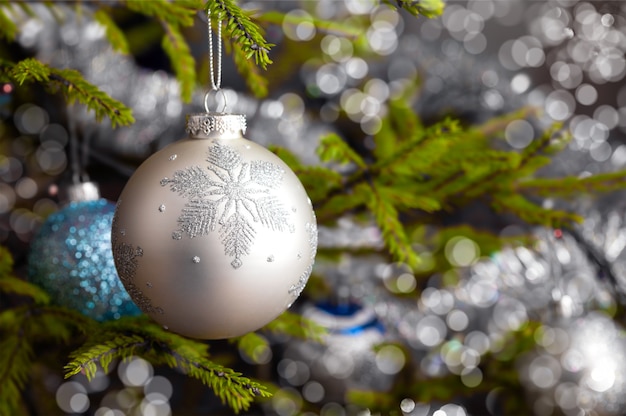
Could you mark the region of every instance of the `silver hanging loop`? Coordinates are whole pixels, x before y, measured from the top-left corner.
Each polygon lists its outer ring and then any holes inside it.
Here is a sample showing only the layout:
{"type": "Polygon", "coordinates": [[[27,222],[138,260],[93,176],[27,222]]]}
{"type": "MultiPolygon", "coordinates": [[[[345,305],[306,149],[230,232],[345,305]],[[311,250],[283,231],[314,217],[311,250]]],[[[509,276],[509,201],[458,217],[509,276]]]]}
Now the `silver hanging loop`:
{"type": "Polygon", "coordinates": [[[215,110],[218,111],[218,106],[217,93],[220,93],[223,100],[223,104],[222,113],[226,112],[227,106],[226,94],[221,90],[222,72],[222,26],[221,21],[218,20],[217,25],[217,59],[214,55],[213,34],[211,14],[210,10],[207,10],[208,45],[209,49],[209,62],[211,86],[211,91],[206,92],[204,99],[204,106],[207,113],[211,112],[209,108],[209,98],[212,92],[215,92],[216,100],[216,105],[215,110]],[[216,61],[217,71],[215,67],[214,61],[216,61]]]}
{"type": "Polygon", "coordinates": [[[204,108],[207,113],[212,113],[209,109],[209,99],[212,95],[214,97],[215,111],[221,113],[225,113],[228,107],[227,96],[223,89],[212,89],[205,94],[204,99],[204,108]],[[222,104],[222,108],[220,112],[219,108],[220,104],[222,104]]]}

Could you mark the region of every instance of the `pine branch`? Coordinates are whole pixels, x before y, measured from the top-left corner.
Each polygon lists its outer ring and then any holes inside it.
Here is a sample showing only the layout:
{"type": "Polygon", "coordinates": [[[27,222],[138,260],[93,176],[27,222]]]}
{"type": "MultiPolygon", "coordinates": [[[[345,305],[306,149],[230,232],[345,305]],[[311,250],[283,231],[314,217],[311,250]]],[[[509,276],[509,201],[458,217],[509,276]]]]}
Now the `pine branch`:
{"type": "MultiPolygon", "coordinates": [[[[436,17],[442,15],[445,7],[445,3],[444,0],[395,0],[396,7],[406,10],[414,16],[422,15],[428,18],[436,17]]],[[[393,5],[392,0],[382,0],[388,4],[393,5]]]]}
{"type": "MultiPolygon", "coordinates": [[[[424,130],[415,130],[416,135],[412,137],[410,136],[398,146],[396,146],[392,154],[385,158],[377,160],[370,169],[374,173],[381,172],[388,168],[396,170],[409,169],[415,171],[414,166],[415,158],[425,161],[428,166],[432,166],[445,155],[453,157],[464,155],[454,147],[460,140],[461,127],[457,120],[447,119],[424,130]],[[429,156],[431,151],[438,152],[429,156]],[[430,149],[425,148],[426,145],[432,148],[430,149]]],[[[398,131],[394,129],[396,137],[402,137],[398,131]]],[[[387,119],[382,122],[393,123],[392,119],[387,119]]],[[[419,168],[418,171],[424,173],[425,168],[419,168]]]]}
{"type": "MultiPolygon", "coordinates": [[[[306,21],[314,25],[318,31],[328,34],[333,34],[344,37],[353,38],[353,40],[366,34],[361,28],[349,23],[338,21],[332,21],[318,18],[314,16],[307,16],[306,21]]],[[[303,18],[293,14],[287,14],[277,11],[269,11],[255,17],[255,20],[262,23],[281,26],[284,24],[295,26],[303,22],[303,18]]]]}
{"type": "Polygon", "coordinates": [[[12,274],[13,270],[14,262],[13,258],[9,250],[5,247],[0,245],[0,278],[8,277],[12,274]]]}
{"type": "Polygon", "coordinates": [[[416,209],[428,212],[434,212],[441,209],[441,205],[439,201],[433,198],[416,193],[410,188],[398,186],[398,183],[387,186],[377,183],[376,188],[381,197],[388,201],[400,210],[407,210],[416,209]]]}
{"type": "Polygon", "coordinates": [[[166,365],[173,368],[177,368],[190,377],[196,378],[212,389],[219,398],[236,412],[247,410],[255,397],[268,397],[269,393],[265,387],[233,370],[217,364],[208,359],[208,348],[206,344],[165,331],[144,317],[128,318],[103,324],[102,332],[93,334],[83,346],[70,355],[70,361],[66,366],[66,378],[83,371],[89,378],[93,377],[99,365],[106,369],[114,358],[127,358],[134,355],[141,356],[153,363],[166,365]]]}
{"type": "MultiPolygon", "coordinates": [[[[383,240],[394,260],[400,262],[408,264],[411,268],[415,268],[419,265],[420,261],[419,257],[412,247],[410,241],[400,220],[398,211],[386,196],[383,190],[376,187],[373,183],[369,185],[371,196],[366,202],[367,207],[373,214],[377,224],[381,231],[383,240]]],[[[359,187],[364,187],[368,185],[362,185],[359,187]]]]}
{"type": "Polygon", "coordinates": [[[33,355],[31,344],[28,342],[23,333],[20,333],[8,335],[4,334],[0,340],[0,414],[5,415],[15,415],[20,414],[21,392],[29,377],[33,355]]]}
{"type": "Polygon", "coordinates": [[[18,85],[34,82],[40,83],[52,90],[61,90],[70,103],[78,101],[94,112],[97,120],[101,119],[105,116],[109,117],[113,126],[120,125],[128,125],[134,122],[130,109],[120,102],[112,98],[92,84],[86,81],[78,71],[70,69],[56,69],[42,63],[34,58],[27,58],[15,64],[6,61],[0,62],[0,69],[18,85]]]}
{"type": "Polygon", "coordinates": [[[233,0],[208,0],[204,9],[210,11],[211,17],[219,22],[226,21],[226,31],[225,35],[240,45],[245,53],[246,59],[253,57],[257,65],[264,69],[273,62],[268,55],[270,48],[275,45],[267,43],[263,36],[262,30],[258,25],[251,21],[250,17],[242,9],[237,6],[233,0]]]}
{"type": "Polygon", "coordinates": [[[160,21],[164,21],[173,26],[181,26],[188,27],[193,25],[197,10],[194,6],[199,6],[198,2],[179,1],[153,0],[148,1],[144,0],[124,0],[128,9],[160,21]]]}
{"type": "Polygon", "coordinates": [[[0,292],[17,295],[31,297],[35,303],[44,305],[48,304],[50,300],[48,293],[36,286],[24,280],[11,276],[0,277],[0,292]]]}
{"type": "Polygon", "coordinates": [[[15,40],[17,33],[17,27],[13,21],[6,13],[4,7],[0,7],[0,38],[4,38],[6,40],[10,42],[15,40]]]}
{"type": "MultiPolygon", "coordinates": [[[[386,160],[396,153],[398,144],[405,142],[411,142],[415,145],[420,144],[420,141],[426,137],[423,127],[419,118],[405,98],[400,99],[394,99],[389,102],[389,110],[381,125],[381,129],[374,136],[375,149],[372,151],[378,160],[386,160]]],[[[417,87],[417,82],[412,85],[417,87]]]]}
{"type": "Polygon", "coordinates": [[[65,366],[65,378],[68,378],[79,373],[83,373],[90,381],[95,375],[99,365],[106,373],[109,366],[114,359],[124,359],[136,355],[140,355],[142,350],[146,348],[148,342],[138,335],[112,334],[106,333],[111,338],[94,340],[84,345],[80,348],[72,352],[69,356],[70,361],[65,366]]]}
{"type": "MultiPolygon", "coordinates": [[[[364,205],[369,197],[369,193],[363,192],[356,192],[351,186],[346,188],[345,193],[337,192],[329,192],[326,198],[320,198],[318,203],[313,205],[319,222],[324,223],[337,220],[340,216],[348,211],[356,209],[364,205]]],[[[341,188],[335,188],[336,190],[341,188]]]]}
{"type": "MultiPolygon", "coordinates": [[[[246,51],[243,45],[236,42],[228,49],[232,50],[232,55],[234,63],[239,73],[243,78],[245,80],[246,84],[255,97],[260,98],[265,98],[268,94],[268,79],[261,74],[258,67],[248,59],[246,51]]],[[[230,45],[230,43],[225,43],[225,45],[230,45]]]]}
{"type": "Polygon", "coordinates": [[[317,149],[317,153],[323,162],[335,162],[341,164],[346,164],[353,163],[362,169],[367,168],[366,164],[360,155],[359,155],[338,135],[334,133],[331,133],[324,136],[320,139],[320,143],[317,149]]]}
{"type": "Polygon", "coordinates": [[[94,14],[94,19],[104,27],[106,36],[113,49],[123,54],[129,54],[130,52],[128,42],[125,35],[109,15],[110,12],[104,9],[99,9],[94,14]]]}
{"type": "Polygon", "coordinates": [[[173,69],[181,88],[181,97],[184,102],[190,102],[196,81],[195,61],[193,57],[186,41],[176,25],[171,24],[165,20],[162,20],[162,24],[166,33],[162,41],[162,46],[169,58],[173,69]]]}
{"type": "Polygon", "coordinates": [[[0,246],[0,293],[10,294],[29,297],[36,303],[43,305],[49,304],[50,299],[48,294],[37,286],[30,283],[22,279],[12,276],[14,262],[9,250],[2,246],[0,246]]]}
{"type": "Polygon", "coordinates": [[[92,84],[88,83],[78,71],[71,69],[60,69],[50,68],[51,73],[50,76],[51,85],[61,89],[70,103],[77,101],[84,105],[90,110],[94,111],[97,120],[101,120],[105,116],[109,118],[113,127],[120,125],[130,125],[135,121],[132,115],[132,110],[120,102],[112,98],[92,84]]]}
{"type": "Polygon", "coordinates": [[[494,194],[490,205],[498,212],[509,212],[514,214],[524,221],[529,224],[541,225],[550,228],[558,228],[567,227],[574,223],[582,222],[582,217],[573,213],[557,210],[546,209],[527,200],[524,196],[517,194],[504,193],[494,194]]]}
{"type": "Polygon", "coordinates": [[[263,352],[269,350],[269,341],[255,332],[251,332],[242,336],[230,339],[229,341],[237,345],[238,350],[242,352],[253,360],[253,361],[258,362],[262,357],[263,352]]]}
{"type": "MultiPolygon", "coordinates": [[[[21,414],[17,409],[19,403],[18,399],[32,368],[31,363],[34,358],[32,346],[36,341],[68,343],[72,339],[76,329],[83,333],[95,332],[93,322],[77,312],[58,307],[30,304],[8,309],[0,313],[0,378],[0,414],[5,415],[21,414]]],[[[8,278],[1,279],[6,282],[8,278]]],[[[29,292],[31,288],[25,292],[29,292]]]]}
{"type": "Polygon", "coordinates": [[[330,189],[341,187],[343,182],[343,176],[335,170],[321,166],[306,166],[302,165],[296,156],[285,148],[270,145],[269,149],[288,165],[291,169],[298,177],[307,191],[307,193],[314,203],[325,197],[330,189]]]}
{"type": "Polygon", "coordinates": [[[515,184],[513,187],[516,191],[531,195],[552,198],[567,198],[579,196],[581,194],[586,194],[604,192],[610,192],[623,189],[626,183],[626,171],[615,172],[598,174],[582,178],[577,176],[571,176],[559,178],[540,178],[525,180],[515,184]]]}
{"type": "Polygon", "coordinates": [[[327,331],[326,329],[315,322],[298,314],[286,311],[274,320],[261,329],[275,334],[288,335],[293,337],[321,342],[327,331]]]}

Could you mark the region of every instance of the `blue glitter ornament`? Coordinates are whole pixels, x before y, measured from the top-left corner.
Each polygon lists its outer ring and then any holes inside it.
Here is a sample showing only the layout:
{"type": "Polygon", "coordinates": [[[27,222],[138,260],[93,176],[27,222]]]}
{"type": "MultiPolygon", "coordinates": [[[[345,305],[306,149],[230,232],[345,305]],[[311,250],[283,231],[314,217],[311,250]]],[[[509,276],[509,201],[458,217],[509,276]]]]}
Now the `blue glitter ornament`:
{"type": "Polygon", "coordinates": [[[113,320],[125,316],[134,316],[140,314],[138,307],[134,304],[118,277],[112,254],[110,236],[115,205],[104,199],[71,202],[61,210],[49,216],[32,241],[28,262],[28,272],[30,280],[47,291],[55,303],[78,311],[89,317],[99,321],[113,320]]]}

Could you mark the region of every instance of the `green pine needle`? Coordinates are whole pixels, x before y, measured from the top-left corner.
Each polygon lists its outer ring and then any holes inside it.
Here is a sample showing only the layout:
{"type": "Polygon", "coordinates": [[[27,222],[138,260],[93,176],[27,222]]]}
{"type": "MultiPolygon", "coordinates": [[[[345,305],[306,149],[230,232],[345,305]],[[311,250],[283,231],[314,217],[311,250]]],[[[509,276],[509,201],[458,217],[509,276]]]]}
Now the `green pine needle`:
{"type": "Polygon", "coordinates": [[[269,51],[274,45],[267,42],[263,35],[262,29],[255,23],[251,20],[249,15],[236,5],[233,0],[208,0],[204,9],[210,11],[211,17],[214,21],[225,22],[225,36],[230,38],[239,45],[248,59],[253,57],[256,64],[264,69],[273,62],[269,57],[269,51]]]}
{"type": "Polygon", "coordinates": [[[0,38],[3,38],[8,41],[14,41],[18,31],[17,27],[13,21],[6,13],[4,5],[0,9],[0,38]]]}
{"type": "Polygon", "coordinates": [[[9,250],[5,246],[0,246],[0,279],[11,275],[13,271],[14,261],[12,256],[9,250]]]}
{"type": "Polygon", "coordinates": [[[179,1],[155,0],[124,0],[128,9],[144,15],[167,23],[174,26],[183,26],[188,27],[193,25],[197,10],[194,6],[199,6],[199,2],[179,1]]]}
{"type": "Polygon", "coordinates": [[[196,82],[196,75],[195,62],[188,45],[184,37],[176,25],[172,25],[166,21],[162,21],[165,32],[162,42],[162,46],[169,58],[173,69],[181,87],[181,97],[184,102],[190,102],[196,82]]]}
{"type": "Polygon", "coordinates": [[[230,342],[236,344],[240,352],[251,358],[254,362],[258,362],[266,351],[270,349],[268,340],[261,336],[255,332],[251,332],[242,336],[231,339],[230,342]]]}
{"type": "Polygon", "coordinates": [[[369,190],[364,190],[368,185],[362,185],[357,188],[365,192],[370,192],[370,197],[366,202],[368,208],[373,214],[377,224],[381,230],[383,240],[394,260],[400,262],[408,264],[411,268],[415,268],[419,265],[420,261],[419,257],[412,247],[411,243],[399,218],[399,214],[396,208],[383,190],[370,183],[369,190]]]}
{"type": "Polygon", "coordinates": [[[352,24],[340,21],[325,20],[312,16],[300,17],[296,15],[277,11],[268,11],[254,18],[259,22],[281,26],[285,24],[290,25],[295,27],[305,21],[314,25],[319,32],[355,39],[365,35],[365,33],[362,28],[352,24]]]}
{"type": "Polygon", "coordinates": [[[21,414],[20,408],[21,400],[21,392],[29,377],[33,355],[32,347],[30,343],[21,333],[9,335],[4,334],[0,340],[0,414],[5,415],[14,415],[21,414]]]}
{"type": "Polygon", "coordinates": [[[64,94],[69,103],[77,101],[84,105],[90,110],[94,111],[97,120],[101,120],[105,116],[109,118],[113,126],[133,124],[134,120],[130,109],[120,102],[114,99],[94,85],[86,81],[78,71],[71,69],[61,69],[53,68],[33,58],[27,58],[15,64],[6,61],[0,62],[0,67],[5,74],[9,76],[16,84],[21,85],[34,82],[42,84],[52,90],[61,90],[64,94]]]}
{"type": "Polygon", "coordinates": [[[275,334],[288,335],[292,337],[311,340],[321,342],[323,338],[327,333],[326,329],[312,320],[292,312],[287,311],[265,326],[263,330],[268,331],[275,334]]]}
{"type": "Polygon", "coordinates": [[[233,43],[231,48],[232,52],[233,60],[238,71],[245,81],[247,86],[256,98],[265,98],[268,94],[268,79],[261,74],[257,65],[248,58],[249,53],[240,43],[233,43]]]}
{"type": "Polygon", "coordinates": [[[128,42],[124,33],[117,25],[110,16],[109,12],[103,8],[94,12],[94,19],[104,27],[106,36],[113,49],[123,54],[130,54],[128,42]]]}
{"type": "Polygon", "coordinates": [[[90,110],[94,111],[96,120],[101,120],[105,117],[109,118],[113,127],[120,125],[129,125],[135,122],[130,109],[120,102],[114,99],[94,85],[86,81],[78,71],[71,69],[62,69],[50,68],[50,83],[53,88],[57,88],[64,92],[67,99],[70,104],[77,101],[84,105],[90,110]]]}
{"type": "Polygon", "coordinates": [[[317,149],[317,154],[323,162],[333,162],[341,164],[346,164],[353,163],[362,169],[367,168],[366,164],[360,155],[355,151],[338,135],[334,133],[331,133],[324,136],[320,139],[320,144],[317,149]]]}
{"type": "Polygon", "coordinates": [[[10,294],[31,297],[35,303],[45,305],[49,303],[50,299],[48,293],[37,286],[30,283],[22,279],[10,276],[0,277],[0,292],[10,294]]]}
{"type": "MultiPolygon", "coordinates": [[[[406,10],[413,15],[416,16],[422,15],[428,18],[434,18],[442,15],[445,7],[445,4],[444,0],[395,0],[396,7],[406,10]]],[[[384,0],[384,3],[393,4],[392,0],[384,0]]]]}
{"type": "Polygon", "coordinates": [[[270,397],[269,393],[265,386],[244,376],[236,371],[213,362],[209,358],[207,344],[186,338],[164,330],[144,317],[122,319],[103,324],[101,331],[91,335],[82,347],[70,354],[70,360],[66,367],[66,378],[82,372],[89,378],[93,377],[99,366],[106,369],[114,359],[126,359],[132,356],[140,356],[157,365],[166,365],[180,370],[188,376],[197,379],[212,389],[219,398],[236,412],[247,410],[257,397],[270,397]]]}

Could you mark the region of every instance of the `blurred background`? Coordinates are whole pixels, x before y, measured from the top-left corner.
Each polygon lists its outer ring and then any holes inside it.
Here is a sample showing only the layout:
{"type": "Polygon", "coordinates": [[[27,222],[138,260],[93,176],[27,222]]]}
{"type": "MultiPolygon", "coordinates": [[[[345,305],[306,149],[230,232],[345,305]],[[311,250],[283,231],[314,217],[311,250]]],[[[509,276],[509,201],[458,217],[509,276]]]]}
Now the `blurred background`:
{"type": "MultiPolygon", "coordinates": [[[[247,414],[368,415],[370,402],[397,415],[452,416],[475,415],[621,415],[626,409],[626,346],[623,305],[626,282],[626,230],[623,193],[614,193],[602,198],[577,198],[568,206],[586,219],[574,233],[539,228],[530,230],[513,220],[470,206],[441,219],[443,224],[470,225],[503,237],[525,233],[535,236],[535,242],[491,252],[474,234],[461,233],[430,239],[428,229],[414,240],[423,261],[418,271],[375,254],[382,244],[377,227],[345,216],[333,224],[319,224],[319,246],[342,254],[318,259],[309,285],[293,309],[330,329],[326,344],[275,336],[253,357],[237,351],[227,341],[211,342],[211,351],[226,363],[275,386],[274,398],[258,402],[247,414]]],[[[370,0],[283,1],[239,1],[240,6],[261,12],[282,11],[286,17],[264,27],[274,63],[267,70],[269,96],[255,99],[237,72],[229,55],[225,55],[222,82],[230,111],[248,116],[248,138],[262,144],[286,147],[308,164],[320,164],[315,149],[322,134],[335,131],[357,150],[370,148],[391,100],[420,79],[413,109],[427,125],[451,116],[470,126],[528,105],[539,109],[536,118],[511,121],[504,130],[504,147],[524,150],[541,130],[559,121],[574,135],[571,142],[542,173],[546,176],[587,175],[626,168],[626,3],[619,1],[545,0],[448,0],[442,18],[417,18],[370,0]],[[362,27],[360,41],[339,30],[325,30],[314,24],[320,18],[362,27]]],[[[17,57],[33,56],[53,66],[79,69],[88,80],[133,109],[136,124],[116,129],[97,121],[86,110],[36,88],[23,89],[9,83],[0,85],[0,240],[15,255],[16,273],[26,277],[31,243],[44,220],[63,206],[63,189],[78,178],[98,183],[102,196],[114,203],[133,170],[153,152],[184,136],[184,115],[201,110],[206,87],[195,90],[191,104],[184,104],[154,22],[123,10],[111,15],[129,35],[131,55],[114,53],[86,3],[79,17],[71,5],[56,5],[57,17],[44,5],[33,4],[34,17],[12,8],[19,31],[17,42],[2,46],[2,54],[17,57]]],[[[157,415],[231,414],[207,388],[175,371],[155,367],[139,357],[112,367],[91,381],[80,375],[63,381],[62,368],[41,364],[32,370],[39,384],[31,390],[32,414],[157,415]]],[[[195,26],[184,32],[200,65],[200,76],[208,86],[207,23],[199,15],[195,26]]],[[[98,266],[100,274],[109,271],[111,264],[98,266]]],[[[65,364],[61,350],[56,364],[65,364]]],[[[544,206],[558,203],[547,198],[544,206]]]]}

